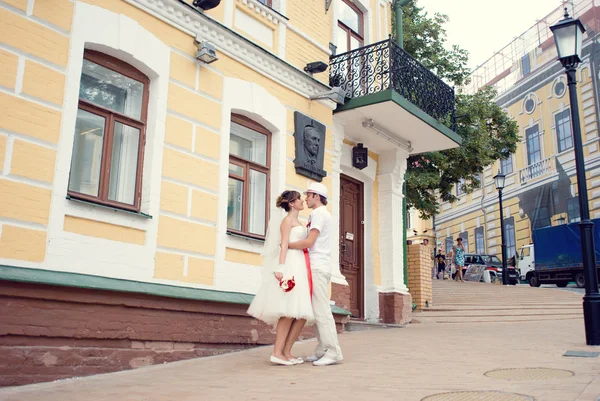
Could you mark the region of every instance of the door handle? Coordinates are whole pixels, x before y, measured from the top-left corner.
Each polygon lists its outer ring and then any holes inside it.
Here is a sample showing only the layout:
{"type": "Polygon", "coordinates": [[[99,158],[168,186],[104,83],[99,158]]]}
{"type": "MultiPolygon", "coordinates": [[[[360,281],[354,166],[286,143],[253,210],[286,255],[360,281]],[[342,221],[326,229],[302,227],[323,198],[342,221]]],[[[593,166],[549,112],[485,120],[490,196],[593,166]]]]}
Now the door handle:
{"type": "Polygon", "coordinates": [[[342,254],[346,254],[345,253],[347,249],[347,246],[344,242],[342,245],[342,254]]]}

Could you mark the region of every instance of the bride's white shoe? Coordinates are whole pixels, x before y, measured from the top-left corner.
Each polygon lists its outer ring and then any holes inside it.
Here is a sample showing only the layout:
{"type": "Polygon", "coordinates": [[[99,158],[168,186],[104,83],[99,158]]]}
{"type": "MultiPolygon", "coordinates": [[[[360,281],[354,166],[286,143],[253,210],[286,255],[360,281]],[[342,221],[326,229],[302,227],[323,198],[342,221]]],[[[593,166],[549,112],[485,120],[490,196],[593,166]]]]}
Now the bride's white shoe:
{"type": "Polygon", "coordinates": [[[294,361],[288,360],[284,360],[279,358],[272,355],[271,354],[270,361],[271,363],[288,366],[296,364],[294,361]]]}

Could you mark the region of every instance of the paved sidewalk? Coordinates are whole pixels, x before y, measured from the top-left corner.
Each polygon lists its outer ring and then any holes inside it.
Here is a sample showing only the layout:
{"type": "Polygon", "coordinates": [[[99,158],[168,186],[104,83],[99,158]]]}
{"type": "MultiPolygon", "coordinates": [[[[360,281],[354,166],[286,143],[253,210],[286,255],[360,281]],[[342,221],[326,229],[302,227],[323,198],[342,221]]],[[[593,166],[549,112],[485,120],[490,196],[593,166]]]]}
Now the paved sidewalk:
{"type": "MultiPolygon", "coordinates": [[[[198,359],[79,379],[4,389],[0,389],[0,400],[7,401],[109,401],[287,400],[385,400],[416,401],[435,394],[466,391],[497,391],[525,395],[540,401],[596,401],[600,396],[600,358],[572,358],[561,356],[568,350],[600,352],[600,347],[585,347],[582,317],[563,319],[559,315],[556,319],[532,321],[437,323],[412,324],[404,328],[381,329],[344,333],[340,338],[345,360],[341,365],[326,367],[314,367],[308,364],[290,367],[272,366],[267,362],[271,349],[267,347],[215,357],[198,359]],[[541,368],[560,369],[574,372],[573,376],[558,378],[539,377],[526,380],[508,380],[484,376],[490,369],[541,368]]],[[[454,400],[510,400],[509,394],[489,393],[483,398],[470,398],[465,394],[457,394],[454,400]]],[[[573,302],[572,294],[564,291],[547,289],[556,301],[573,302]]],[[[295,352],[300,355],[309,353],[314,345],[314,340],[296,345],[295,352]]],[[[465,282],[463,286],[479,285],[465,282]]],[[[447,286],[449,292],[456,287],[447,286]]]]}

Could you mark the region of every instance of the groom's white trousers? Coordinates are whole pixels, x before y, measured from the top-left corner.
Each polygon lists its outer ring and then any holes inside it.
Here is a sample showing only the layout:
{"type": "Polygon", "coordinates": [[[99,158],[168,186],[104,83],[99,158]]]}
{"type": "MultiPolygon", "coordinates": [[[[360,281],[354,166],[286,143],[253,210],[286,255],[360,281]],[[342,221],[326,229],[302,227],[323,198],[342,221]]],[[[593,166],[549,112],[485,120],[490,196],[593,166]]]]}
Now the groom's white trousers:
{"type": "Polygon", "coordinates": [[[343,358],[341,349],[339,345],[335,322],[331,310],[329,294],[329,286],[331,274],[318,270],[312,270],[313,288],[312,303],[316,326],[315,324],[318,343],[315,352],[316,356],[320,357],[324,355],[335,360],[340,360],[343,358]]]}

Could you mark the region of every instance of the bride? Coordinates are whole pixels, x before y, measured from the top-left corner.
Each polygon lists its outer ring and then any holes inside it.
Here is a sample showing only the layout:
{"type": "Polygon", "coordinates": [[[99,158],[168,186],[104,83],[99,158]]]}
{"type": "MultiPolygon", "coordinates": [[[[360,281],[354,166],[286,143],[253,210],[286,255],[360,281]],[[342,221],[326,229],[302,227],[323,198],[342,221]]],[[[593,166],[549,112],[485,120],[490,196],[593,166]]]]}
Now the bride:
{"type": "Polygon", "coordinates": [[[299,192],[286,190],[277,199],[276,206],[284,210],[288,214],[282,218],[280,214],[274,213],[270,220],[263,252],[263,282],[248,310],[248,314],[268,324],[276,325],[276,334],[273,352],[269,360],[273,363],[283,365],[291,365],[303,363],[303,359],[292,356],[291,350],[302,329],[307,321],[312,322],[314,319],[311,300],[312,294],[312,280],[310,272],[310,264],[306,251],[289,249],[287,244],[304,239],[307,235],[305,227],[298,220],[299,211],[305,209],[299,192]],[[287,279],[294,277],[295,285],[289,292],[285,292],[279,284],[283,278],[287,279]],[[279,231],[276,227],[280,222],[279,231]]]}

